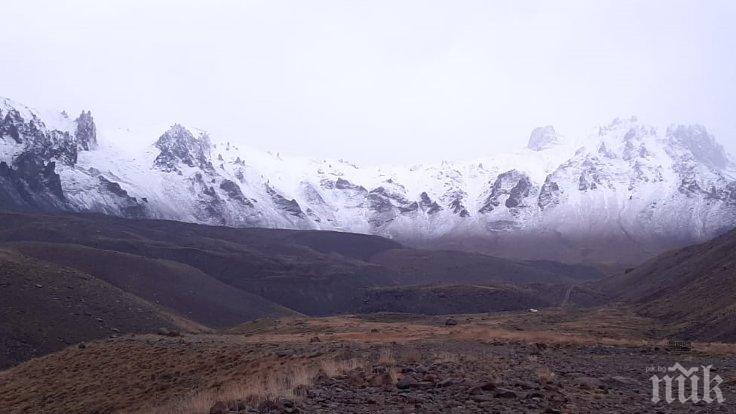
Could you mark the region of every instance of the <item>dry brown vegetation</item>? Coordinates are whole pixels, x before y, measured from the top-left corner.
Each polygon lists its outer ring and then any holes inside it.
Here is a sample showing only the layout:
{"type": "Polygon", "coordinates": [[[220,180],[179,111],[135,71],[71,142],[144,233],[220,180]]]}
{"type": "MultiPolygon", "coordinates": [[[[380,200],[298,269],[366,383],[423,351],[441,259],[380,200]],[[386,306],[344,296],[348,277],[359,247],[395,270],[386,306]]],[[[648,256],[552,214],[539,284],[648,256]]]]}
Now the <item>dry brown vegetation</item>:
{"type": "Polygon", "coordinates": [[[325,359],[315,363],[302,361],[270,370],[227,384],[220,388],[209,390],[200,391],[193,395],[175,400],[161,406],[148,407],[140,410],[141,414],[195,414],[208,412],[211,407],[218,402],[222,402],[230,406],[237,407],[239,403],[254,406],[270,401],[277,401],[281,399],[298,400],[304,396],[304,387],[311,385],[319,375],[325,375],[329,377],[335,377],[365,365],[366,361],[353,358],[347,360],[325,359]]]}
{"type": "Polygon", "coordinates": [[[546,367],[541,367],[536,370],[536,372],[537,376],[541,382],[545,384],[547,383],[551,383],[554,379],[556,375],[550,368],[546,367]]]}
{"type": "MultiPolygon", "coordinates": [[[[528,344],[523,346],[593,347],[608,346],[640,348],[664,346],[662,341],[648,336],[649,328],[644,320],[615,309],[594,322],[590,316],[567,314],[557,309],[532,314],[518,313],[491,315],[455,315],[458,325],[445,327],[445,318],[384,315],[365,317],[292,318],[260,321],[242,326],[225,334],[188,334],[178,337],[151,335],[128,336],[89,343],[82,349],[73,345],[60,352],[30,361],[0,373],[0,405],[9,413],[86,413],[90,412],[193,413],[205,412],[217,401],[235,402],[239,400],[256,402],[280,398],[299,399],[303,388],[309,386],[317,375],[338,376],[367,364],[377,364],[391,368],[388,373],[393,383],[403,375],[394,367],[419,362],[480,364],[492,357],[487,355],[465,354],[443,344],[473,343],[479,349],[491,349],[498,344],[528,344]],[[431,354],[420,349],[419,344],[435,344],[431,354]],[[611,314],[617,318],[610,327],[605,325],[611,314]],[[599,336],[600,331],[612,332],[611,337],[599,336]]],[[[555,381],[555,374],[547,364],[530,354],[527,361],[534,370],[532,375],[541,382],[555,381]]],[[[717,355],[736,355],[736,344],[694,344],[695,352],[717,355]]]]}
{"type": "Polygon", "coordinates": [[[642,318],[623,308],[607,308],[592,312],[551,309],[537,313],[515,312],[494,314],[460,315],[455,317],[461,322],[461,326],[444,326],[445,317],[425,317],[415,320],[403,315],[385,315],[381,321],[367,317],[294,318],[250,323],[227,331],[236,334],[247,334],[250,341],[300,342],[318,332],[320,339],[331,341],[348,341],[366,343],[381,343],[390,342],[405,343],[415,340],[432,338],[489,341],[500,340],[504,341],[543,342],[566,344],[639,346],[660,341],[651,334],[657,324],[653,320],[642,318]]]}

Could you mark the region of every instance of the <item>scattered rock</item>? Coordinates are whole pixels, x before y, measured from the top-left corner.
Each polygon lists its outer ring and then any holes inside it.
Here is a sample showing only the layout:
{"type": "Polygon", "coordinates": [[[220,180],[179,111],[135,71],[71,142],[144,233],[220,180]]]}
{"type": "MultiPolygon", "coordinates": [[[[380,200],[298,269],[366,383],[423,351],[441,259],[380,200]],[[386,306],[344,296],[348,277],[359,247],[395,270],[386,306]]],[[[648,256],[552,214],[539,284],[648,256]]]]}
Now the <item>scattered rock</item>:
{"type": "Polygon", "coordinates": [[[531,389],[537,389],[539,388],[537,384],[527,381],[519,380],[521,381],[518,381],[514,382],[514,386],[520,388],[528,390],[531,389]]]}
{"type": "Polygon", "coordinates": [[[445,325],[448,326],[454,326],[458,324],[458,321],[452,318],[448,318],[445,322],[445,325]]]}
{"type": "Polygon", "coordinates": [[[496,390],[497,387],[495,383],[491,381],[487,381],[475,386],[470,390],[471,394],[477,394],[496,390]]]}
{"type": "Polygon", "coordinates": [[[170,330],[166,328],[160,328],[158,331],[159,335],[173,337],[177,337],[182,335],[177,331],[170,330]]]}
{"type": "Polygon", "coordinates": [[[584,389],[593,390],[600,389],[604,388],[604,383],[599,379],[591,377],[579,377],[575,379],[574,378],[573,383],[579,387],[584,389]]]}
{"type": "Polygon", "coordinates": [[[393,385],[393,380],[391,376],[388,372],[382,372],[374,375],[368,379],[369,385],[375,387],[385,387],[383,388],[389,387],[393,385]]]}
{"type": "Polygon", "coordinates": [[[477,394],[472,396],[471,395],[471,400],[477,402],[486,402],[493,401],[493,397],[489,395],[485,394],[477,394]]]}
{"type": "Polygon", "coordinates": [[[403,377],[397,381],[396,387],[399,389],[407,389],[411,388],[417,384],[416,380],[410,376],[405,376],[403,377]]]}
{"type": "Polygon", "coordinates": [[[546,397],[546,395],[540,392],[538,392],[534,391],[536,392],[531,392],[526,395],[525,398],[528,399],[545,399],[546,397]]]}
{"type": "MultiPolygon", "coordinates": [[[[420,345],[394,344],[395,362],[389,367],[377,362],[335,374],[319,373],[312,383],[293,390],[298,399],[277,399],[264,402],[246,401],[239,405],[227,401],[227,411],[210,411],[226,414],[247,413],[282,414],[325,412],[366,414],[375,412],[401,414],[406,413],[496,413],[509,412],[546,414],[608,412],[634,413],[651,411],[642,394],[648,392],[634,379],[640,367],[652,362],[634,349],[611,347],[611,353],[600,356],[589,352],[592,348],[560,347],[551,345],[545,349],[534,343],[522,344],[496,341],[495,345],[450,342],[439,345],[420,345]],[[558,375],[554,384],[536,380],[540,366],[547,367],[558,375]],[[442,356],[449,351],[467,356],[458,358],[429,358],[424,356],[442,356]],[[639,360],[634,363],[621,359],[621,352],[639,360]],[[593,373],[605,370],[609,376],[599,377],[593,373]],[[530,358],[540,348],[545,350],[541,356],[530,358]]],[[[338,358],[350,358],[368,355],[371,362],[376,355],[374,347],[357,348],[348,344],[302,345],[293,354],[303,359],[316,349],[331,357],[333,352],[339,352],[338,358]]],[[[274,344],[258,344],[259,349],[271,355],[288,355],[283,350],[292,348],[274,344]]],[[[277,362],[285,367],[290,361],[283,359],[277,362]]],[[[730,365],[724,365],[721,372],[730,372],[730,365]]],[[[157,374],[156,378],[163,382],[164,374],[157,374]]]]}
{"type": "Polygon", "coordinates": [[[211,408],[210,407],[209,414],[228,414],[229,410],[227,404],[221,401],[217,401],[211,408]]]}
{"type": "Polygon", "coordinates": [[[494,396],[497,398],[518,398],[518,397],[517,393],[511,390],[503,388],[499,388],[495,390],[494,396]]]}
{"type": "Polygon", "coordinates": [[[622,376],[611,376],[608,382],[615,384],[627,386],[639,386],[640,384],[639,382],[631,378],[622,376]]]}
{"type": "Polygon", "coordinates": [[[457,381],[451,378],[449,378],[439,381],[437,384],[438,387],[446,387],[454,385],[456,382],[457,381]]]}

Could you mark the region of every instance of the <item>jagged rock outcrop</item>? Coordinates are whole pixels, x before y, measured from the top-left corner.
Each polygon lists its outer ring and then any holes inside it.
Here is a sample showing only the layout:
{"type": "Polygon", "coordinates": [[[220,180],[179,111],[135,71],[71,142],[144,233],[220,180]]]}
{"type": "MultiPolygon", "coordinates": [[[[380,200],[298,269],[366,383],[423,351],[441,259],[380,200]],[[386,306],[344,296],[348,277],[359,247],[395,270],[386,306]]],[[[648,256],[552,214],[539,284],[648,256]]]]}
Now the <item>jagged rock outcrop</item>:
{"type": "Polygon", "coordinates": [[[466,196],[465,192],[457,191],[450,196],[450,202],[448,205],[451,211],[456,215],[462,218],[469,217],[470,214],[465,206],[464,207],[463,201],[466,196]]]}
{"type": "Polygon", "coordinates": [[[29,159],[17,163],[15,168],[11,168],[6,162],[0,162],[0,208],[12,210],[66,211],[71,209],[64,196],[59,175],[55,171],[55,162],[39,163],[29,159]]]}
{"type": "Polygon", "coordinates": [[[159,138],[155,145],[160,151],[154,162],[157,167],[165,171],[180,171],[181,165],[208,170],[212,170],[213,168],[210,158],[210,141],[209,136],[205,133],[200,133],[196,139],[191,132],[180,124],[175,124],[159,138]]]}
{"type": "Polygon", "coordinates": [[[503,203],[508,208],[513,208],[524,207],[524,199],[528,197],[532,188],[532,184],[528,176],[516,170],[512,170],[499,175],[494,182],[490,192],[479,211],[479,213],[487,213],[492,211],[503,203]]]}
{"type": "Polygon", "coordinates": [[[100,206],[104,209],[114,206],[114,211],[108,212],[113,214],[118,210],[123,216],[133,218],[144,218],[150,216],[146,210],[146,200],[139,200],[135,197],[130,196],[127,191],[122,188],[119,183],[110,180],[101,175],[98,178],[100,182],[100,188],[102,192],[108,193],[110,197],[114,198],[115,202],[110,206],[100,206]]]}
{"type": "Polygon", "coordinates": [[[292,216],[299,218],[304,218],[305,216],[304,212],[298,202],[294,199],[288,199],[283,196],[270,186],[271,185],[266,184],[266,191],[271,197],[274,204],[282,211],[292,216]]]}
{"type": "Polygon", "coordinates": [[[92,116],[91,111],[83,111],[75,121],[76,127],[75,137],[80,150],[91,150],[97,148],[97,130],[92,116]]]}
{"type": "Polygon", "coordinates": [[[78,156],[78,141],[68,130],[49,130],[38,115],[27,108],[6,99],[0,99],[0,142],[4,151],[0,155],[0,193],[2,197],[0,208],[24,209],[48,211],[73,209],[64,195],[61,179],[57,170],[57,165],[75,166],[78,156]]]}
{"type": "Polygon", "coordinates": [[[559,203],[560,192],[561,192],[559,185],[553,181],[551,175],[546,178],[544,183],[541,188],[538,200],[538,206],[543,210],[554,206],[559,203]]]}
{"type": "Polygon", "coordinates": [[[430,198],[426,192],[422,192],[420,195],[420,199],[419,206],[421,206],[422,210],[429,214],[433,214],[439,212],[442,208],[438,203],[430,198]]]}
{"type": "Polygon", "coordinates": [[[339,178],[335,181],[334,188],[335,188],[339,190],[353,190],[363,192],[368,191],[362,186],[353,184],[347,180],[340,178],[339,178]]]}
{"type": "Polygon", "coordinates": [[[397,214],[391,201],[392,195],[383,187],[379,187],[370,191],[367,197],[367,199],[371,216],[368,221],[374,227],[380,227],[394,220],[397,214]]]}
{"type": "Polygon", "coordinates": [[[224,179],[220,184],[220,188],[232,199],[240,203],[249,207],[253,207],[252,202],[245,197],[240,188],[236,183],[230,180],[224,179]]]}

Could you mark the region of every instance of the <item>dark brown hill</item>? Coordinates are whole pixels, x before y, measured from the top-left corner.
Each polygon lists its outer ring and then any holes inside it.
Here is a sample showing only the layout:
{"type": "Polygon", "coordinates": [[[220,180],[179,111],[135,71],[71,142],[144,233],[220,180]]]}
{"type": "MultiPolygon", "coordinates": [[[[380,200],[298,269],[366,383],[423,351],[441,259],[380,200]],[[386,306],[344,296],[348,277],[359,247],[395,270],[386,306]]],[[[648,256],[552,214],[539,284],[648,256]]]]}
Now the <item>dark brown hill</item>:
{"type": "Polygon", "coordinates": [[[518,285],[506,283],[481,284],[421,285],[373,288],[366,291],[362,305],[358,308],[357,313],[374,313],[381,312],[426,315],[442,315],[464,313],[482,313],[512,311],[570,306],[579,307],[594,307],[605,303],[608,298],[596,291],[585,286],[534,283],[518,285]]]}
{"type": "Polygon", "coordinates": [[[183,318],[173,317],[154,305],[99,279],[75,270],[46,263],[24,257],[15,252],[1,249],[0,257],[0,369],[30,358],[59,350],[71,344],[123,333],[151,332],[163,328],[174,329],[188,324],[183,318]]]}
{"type": "Polygon", "coordinates": [[[592,266],[580,265],[571,265],[546,261],[522,261],[505,259],[472,252],[441,250],[398,249],[387,249],[373,256],[371,261],[382,265],[397,272],[402,284],[453,283],[477,283],[481,284],[499,282],[520,284],[533,283],[576,283],[602,277],[602,273],[592,266]]]}
{"type": "MultiPolygon", "coordinates": [[[[244,229],[207,226],[160,220],[135,220],[96,215],[41,215],[0,213],[0,242],[37,242],[79,245],[106,251],[114,251],[151,259],[160,259],[185,265],[188,272],[193,268],[225,284],[305,314],[324,315],[354,311],[364,289],[374,287],[439,283],[444,284],[501,282],[514,283],[567,283],[583,278],[596,278],[600,272],[592,268],[545,262],[522,262],[469,253],[407,249],[392,241],[380,237],[345,233],[248,228],[244,229]]],[[[54,255],[58,261],[90,271],[100,264],[93,260],[81,264],[79,259],[70,259],[63,255],[54,255]]]]}
{"type": "MultiPolygon", "coordinates": [[[[396,243],[377,237],[334,232],[326,233],[325,242],[318,240],[320,233],[256,228],[242,229],[208,226],[161,220],[135,220],[96,215],[40,215],[0,213],[0,242],[27,241],[85,246],[100,250],[126,253],[143,258],[164,260],[181,264],[189,273],[193,268],[225,284],[268,300],[302,313],[321,315],[345,312],[352,309],[363,288],[395,284],[393,274],[380,266],[344,255],[357,255],[363,247],[372,253],[383,248],[396,248],[396,243]],[[344,246],[332,239],[341,238],[344,246]]],[[[73,259],[79,261],[75,266],[98,268],[101,264],[94,260],[85,265],[81,259],[73,259]]],[[[72,260],[57,254],[57,260],[72,260]]],[[[219,326],[232,322],[228,320],[214,324],[219,326]]]]}
{"type": "Polygon", "coordinates": [[[732,231],[708,242],[669,252],[651,260],[639,267],[606,279],[600,283],[600,288],[614,299],[634,304],[643,315],[657,318],[671,326],[673,332],[679,336],[704,340],[736,341],[736,231],[732,231]]]}
{"type": "Polygon", "coordinates": [[[252,319],[293,315],[295,312],[269,301],[226,284],[197,269],[182,263],[161,259],[154,259],[121,252],[97,249],[79,245],[56,243],[20,242],[7,245],[26,256],[72,268],[94,276],[154,304],[162,306],[175,313],[209,327],[218,328],[227,327],[252,319]]]}
{"type": "Polygon", "coordinates": [[[425,285],[398,287],[376,288],[367,291],[365,302],[360,309],[361,313],[389,312],[394,313],[404,313],[428,315],[435,315],[465,313],[482,313],[547,307],[557,305],[551,299],[545,298],[536,289],[506,285],[483,286],[477,285],[425,285]]]}
{"type": "Polygon", "coordinates": [[[520,262],[467,253],[410,250],[384,238],[349,233],[217,227],[159,220],[132,220],[99,215],[0,213],[0,248],[8,258],[3,265],[3,284],[0,288],[0,302],[7,317],[0,330],[0,342],[8,350],[7,364],[52,351],[63,345],[124,332],[150,332],[179,323],[197,329],[225,328],[263,317],[276,318],[300,313],[313,316],[390,310],[435,313],[522,309],[533,306],[556,306],[562,293],[577,279],[597,276],[592,269],[561,264],[520,262]],[[387,291],[405,285],[413,285],[405,290],[408,300],[385,307],[387,291]],[[426,285],[468,285],[454,288],[437,309],[431,293],[440,289],[426,285]],[[499,282],[509,285],[496,294],[493,288],[472,288],[499,282]],[[542,289],[509,286],[531,282],[545,285],[542,289]],[[368,292],[382,292],[380,296],[367,297],[368,292]],[[36,285],[59,287],[26,289],[36,285]],[[80,312],[66,310],[81,305],[80,312]],[[364,307],[366,298],[372,307],[364,307]]]}

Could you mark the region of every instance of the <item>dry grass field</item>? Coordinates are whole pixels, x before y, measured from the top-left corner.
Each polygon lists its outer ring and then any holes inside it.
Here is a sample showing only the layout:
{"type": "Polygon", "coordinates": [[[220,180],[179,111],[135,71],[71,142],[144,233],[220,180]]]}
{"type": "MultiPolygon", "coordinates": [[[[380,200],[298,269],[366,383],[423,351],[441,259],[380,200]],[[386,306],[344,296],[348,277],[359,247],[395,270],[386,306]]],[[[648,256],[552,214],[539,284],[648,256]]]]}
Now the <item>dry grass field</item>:
{"type": "MultiPolygon", "coordinates": [[[[548,408],[568,412],[584,412],[602,401],[614,408],[617,400],[626,401],[626,395],[610,394],[607,400],[575,385],[578,377],[594,377],[604,382],[613,377],[624,377],[641,382],[640,390],[646,390],[644,368],[653,360],[662,359],[662,365],[679,356],[667,352],[661,340],[653,339],[652,322],[622,309],[612,308],[593,313],[555,309],[533,313],[480,314],[445,317],[423,317],[393,314],[347,317],[264,319],[251,322],[225,332],[160,335],[129,335],[72,346],[54,354],[37,358],[0,373],[0,407],[7,413],[176,413],[245,412],[372,412],[370,401],[383,398],[387,406],[443,410],[444,397],[432,393],[421,402],[406,403],[405,398],[413,392],[426,393],[425,385],[400,389],[408,377],[415,381],[417,369],[425,376],[418,382],[445,392],[438,384],[456,381],[457,392],[470,392],[475,383],[492,380],[520,395],[518,383],[533,382],[545,398],[530,403],[519,397],[518,406],[535,405],[541,413],[548,408]],[[333,395],[335,389],[357,392],[349,401],[343,394],[333,395]],[[627,356],[627,368],[618,362],[623,354],[627,356]],[[558,392],[567,396],[558,402],[558,392]],[[352,400],[365,402],[350,406],[352,400]],[[578,369],[567,369],[575,363],[578,369]]],[[[695,344],[694,352],[680,357],[693,362],[712,359],[723,368],[722,375],[732,375],[736,344],[695,344]]],[[[482,404],[502,403],[515,408],[518,401],[495,398],[472,406],[483,412],[482,404]]]]}

